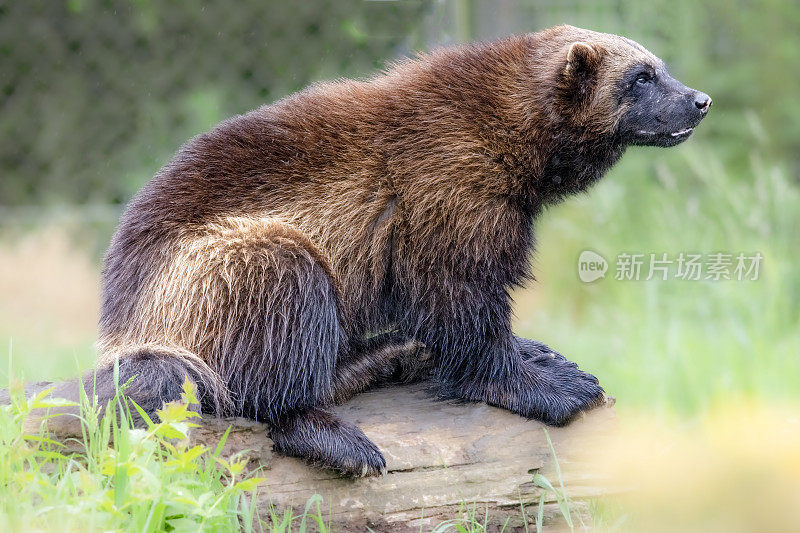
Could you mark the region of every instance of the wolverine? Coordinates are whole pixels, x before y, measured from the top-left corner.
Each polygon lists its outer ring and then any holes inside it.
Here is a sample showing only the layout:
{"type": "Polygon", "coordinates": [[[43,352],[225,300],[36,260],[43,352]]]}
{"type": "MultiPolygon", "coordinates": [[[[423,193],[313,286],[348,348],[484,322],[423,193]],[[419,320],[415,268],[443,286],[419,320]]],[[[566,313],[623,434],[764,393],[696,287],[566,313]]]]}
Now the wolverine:
{"type": "Polygon", "coordinates": [[[591,186],[633,145],[672,146],[685,141],[710,109],[711,98],[674,80],[661,60],[630,39],[567,26],[490,42],[441,49],[396,64],[369,80],[318,83],[275,103],[228,120],[188,142],[128,204],[104,261],[97,370],[83,380],[103,402],[114,396],[114,366],[125,395],[149,413],[178,398],[185,378],[195,384],[202,413],[243,416],[268,423],[276,450],[352,476],[381,474],[386,463],[379,449],[357,427],[337,418],[329,406],[414,365],[429,365],[429,385],[440,399],[483,402],[556,426],[603,401],[604,393],[596,378],[541,342],[517,337],[512,331],[510,291],[531,278],[529,262],[534,242],[533,222],[545,207],[591,186]]]}

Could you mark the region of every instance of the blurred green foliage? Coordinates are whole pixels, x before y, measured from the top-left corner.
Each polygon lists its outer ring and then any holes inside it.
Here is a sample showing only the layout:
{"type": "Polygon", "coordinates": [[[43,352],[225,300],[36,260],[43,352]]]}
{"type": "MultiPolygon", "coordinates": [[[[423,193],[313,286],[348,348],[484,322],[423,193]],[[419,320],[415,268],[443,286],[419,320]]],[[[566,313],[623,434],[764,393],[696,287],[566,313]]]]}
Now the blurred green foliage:
{"type": "Polygon", "coordinates": [[[0,205],[66,203],[124,203],[184,141],[222,119],[275,100],[314,81],[343,76],[364,76],[400,55],[437,44],[535,30],[563,22],[631,36],[668,61],[679,78],[715,97],[715,118],[704,128],[726,163],[745,169],[752,128],[741,128],[754,121],[761,135],[768,138],[768,155],[785,159],[796,173],[800,165],[800,81],[796,68],[800,63],[800,3],[791,0],[727,1],[662,0],[651,2],[612,0],[556,2],[549,0],[508,0],[493,2],[461,0],[374,2],[355,0],[293,2],[262,0],[182,2],[143,0],[0,0],[0,205]]]}
{"type": "Polygon", "coordinates": [[[520,334],[544,341],[599,377],[607,391],[618,398],[619,411],[641,410],[692,415],[741,397],[766,401],[800,401],[800,277],[797,270],[797,231],[800,226],[800,191],[780,166],[763,158],[758,142],[752,135],[747,174],[729,171],[709,144],[690,141],[672,152],[653,148],[632,151],[590,195],[573,198],[547,213],[537,231],[541,243],[534,268],[540,283],[535,284],[536,306],[518,305],[516,329],[520,334]],[[763,255],[757,280],[710,280],[705,266],[700,280],[675,279],[676,263],[671,264],[668,279],[647,279],[650,254],[675,260],[679,253],[717,253],[763,255]],[[582,284],[577,275],[577,260],[583,250],[596,251],[610,263],[604,279],[582,284]],[[639,281],[614,279],[620,253],[646,255],[639,281]]]}

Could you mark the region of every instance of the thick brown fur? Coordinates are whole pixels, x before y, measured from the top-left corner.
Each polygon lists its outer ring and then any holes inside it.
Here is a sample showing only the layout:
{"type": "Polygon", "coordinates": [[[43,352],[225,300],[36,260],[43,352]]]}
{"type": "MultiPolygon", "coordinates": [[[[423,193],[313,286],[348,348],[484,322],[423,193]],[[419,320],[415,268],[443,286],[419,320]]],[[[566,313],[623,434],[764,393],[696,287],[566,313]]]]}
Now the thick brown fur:
{"type": "Polygon", "coordinates": [[[116,357],[142,384],[131,397],[150,406],[177,397],[181,386],[162,360],[179,357],[200,389],[204,411],[249,416],[270,423],[277,448],[350,474],[377,473],[385,467],[382,456],[358,429],[340,421],[323,407],[397,373],[397,360],[416,356],[424,345],[433,366],[433,384],[441,397],[488,402],[557,425],[599,402],[603,392],[596,379],[540,343],[517,338],[511,332],[509,290],[528,280],[534,218],[545,205],[591,186],[624,153],[616,126],[629,106],[618,90],[631,64],[659,61],[642,47],[621,37],[564,26],[489,43],[442,49],[395,65],[368,81],[343,80],[315,85],[275,103],[229,120],[190,141],[129,204],[106,257],[99,345],[107,369],[116,357]]]}

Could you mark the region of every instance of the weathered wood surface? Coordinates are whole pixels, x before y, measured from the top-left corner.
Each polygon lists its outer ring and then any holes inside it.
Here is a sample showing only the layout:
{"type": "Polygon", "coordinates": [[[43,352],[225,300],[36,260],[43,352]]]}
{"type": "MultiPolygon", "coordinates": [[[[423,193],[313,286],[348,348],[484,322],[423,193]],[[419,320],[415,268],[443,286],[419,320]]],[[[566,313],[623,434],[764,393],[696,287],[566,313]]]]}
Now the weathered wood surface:
{"type": "MultiPolygon", "coordinates": [[[[456,404],[432,400],[422,385],[383,388],[362,394],[336,409],[342,417],[358,425],[382,450],[387,461],[388,474],[377,478],[343,479],[331,472],[308,466],[301,460],[280,456],[272,451],[265,426],[248,420],[208,420],[193,438],[213,445],[230,423],[234,424],[224,454],[248,449],[253,466],[262,465],[260,476],[267,477],[267,488],[261,492],[261,505],[267,507],[270,501],[277,508],[291,506],[301,511],[310,497],[319,493],[323,498],[323,513],[342,529],[363,531],[366,525],[376,531],[428,530],[443,520],[457,517],[463,505],[477,504],[477,516],[483,521],[487,508],[491,521],[502,524],[509,517],[509,526],[522,526],[522,502],[530,523],[534,524],[540,492],[532,483],[533,474],[540,472],[558,487],[552,455],[541,424],[484,404],[456,404]]],[[[604,483],[592,466],[614,431],[616,420],[613,408],[602,407],[591,411],[565,428],[548,428],[562,471],[567,493],[571,499],[579,500],[603,494],[604,483]]],[[[552,495],[548,499],[547,516],[553,518],[557,513],[552,495]]]]}

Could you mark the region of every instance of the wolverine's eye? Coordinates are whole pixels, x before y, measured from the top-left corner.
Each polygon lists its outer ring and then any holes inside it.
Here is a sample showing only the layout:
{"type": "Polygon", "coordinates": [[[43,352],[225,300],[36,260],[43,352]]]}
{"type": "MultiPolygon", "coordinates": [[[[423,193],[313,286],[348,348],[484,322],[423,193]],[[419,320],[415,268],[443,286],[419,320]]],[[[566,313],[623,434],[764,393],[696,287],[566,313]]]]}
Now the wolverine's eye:
{"type": "Polygon", "coordinates": [[[645,85],[653,82],[653,78],[650,74],[646,72],[641,72],[643,73],[638,74],[635,80],[635,83],[639,85],[645,85]]]}

